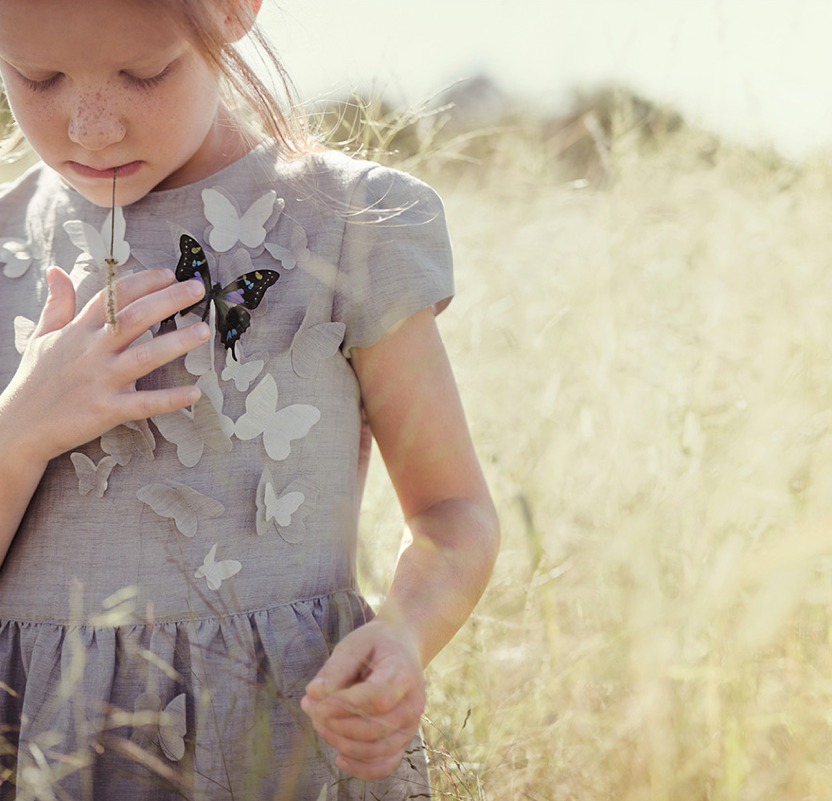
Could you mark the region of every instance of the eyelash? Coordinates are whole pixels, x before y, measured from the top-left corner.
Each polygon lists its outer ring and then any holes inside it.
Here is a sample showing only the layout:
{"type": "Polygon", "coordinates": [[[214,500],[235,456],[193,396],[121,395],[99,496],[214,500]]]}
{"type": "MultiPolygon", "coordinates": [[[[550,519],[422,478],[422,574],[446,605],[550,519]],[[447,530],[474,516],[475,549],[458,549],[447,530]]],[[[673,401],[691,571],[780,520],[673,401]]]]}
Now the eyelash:
{"type": "Polygon", "coordinates": [[[141,89],[150,89],[156,86],[164,80],[168,75],[171,69],[172,65],[168,65],[159,73],[149,78],[139,78],[126,73],[125,76],[131,84],[141,89]]]}
{"type": "Polygon", "coordinates": [[[61,77],[61,73],[57,73],[46,80],[37,81],[27,78],[20,74],[20,79],[29,90],[36,92],[43,92],[53,87],[61,77]]]}
{"type": "MultiPolygon", "coordinates": [[[[140,78],[126,73],[122,73],[130,84],[140,89],[150,89],[156,86],[164,80],[168,75],[172,65],[169,65],[158,74],[149,78],[140,78]]],[[[63,74],[58,73],[44,80],[36,81],[20,75],[20,78],[26,87],[34,92],[43,92],[49,90],[59,81],[63,74]]]]}

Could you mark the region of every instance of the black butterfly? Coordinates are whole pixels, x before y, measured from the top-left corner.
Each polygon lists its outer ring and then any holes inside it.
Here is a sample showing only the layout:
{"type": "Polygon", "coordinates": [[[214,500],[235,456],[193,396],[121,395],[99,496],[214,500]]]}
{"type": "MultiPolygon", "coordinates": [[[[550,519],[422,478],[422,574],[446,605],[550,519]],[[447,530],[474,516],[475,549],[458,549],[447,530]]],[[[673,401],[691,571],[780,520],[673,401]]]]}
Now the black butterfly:
{"type": "Polygon", "coordinates": [[[278,280],[279,273],[272,270],[256,270],[243,275],[224,287],[217,283],[212,284],[209,268],[203,249],[198,242],[184,233],[180,238],[180,258],[175,271],[176,278],[179,282],[200,277],[205,287],[205,297],[197,303],[181,311],[183,316],[204,303],[203,321],[208,318],[211,300],[215,305],[217,316],[216,323],[223,345],[232,351],[232,356],[236,361],[235,344],[250,326],[250,310],[256,309],[268,288],[278,280]]]}

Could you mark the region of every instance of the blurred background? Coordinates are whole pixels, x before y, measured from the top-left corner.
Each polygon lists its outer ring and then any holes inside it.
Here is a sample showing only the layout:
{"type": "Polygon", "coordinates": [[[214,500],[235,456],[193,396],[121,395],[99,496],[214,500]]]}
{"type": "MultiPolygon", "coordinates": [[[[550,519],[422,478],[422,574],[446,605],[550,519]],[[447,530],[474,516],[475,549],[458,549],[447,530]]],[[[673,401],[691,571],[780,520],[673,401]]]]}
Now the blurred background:
{"type": "MultiPolygon", "coordinates": [[[[543,799],[555,801],[803,801],[829,798],[832,785],[832,547],[832,101],[828,86],[832,5],[826,0],[566,0],[545,2],[287,2],[266,23],[300,86],[338,147],[416,172],[444,196],[455,253],[458,298],[439,319],[503,527],[503,548],[492,583],[471,621],[430,667],[430,699],[425,726],[439,799],[543,799]]],[[[371,598],[380,598],[390,579],[402,525],[392,492],[376,459],[363,520],[362,581],[371,598]]]]}
{"type": "Polygon", "coordinates": [[[419,4],[391,3],[381,0],[283,0],[277,5],[265,4],[264,24],[306,97],[342,95],[353,88],[363,92],[383,91],[392,103],[415,103],[435,95],[452,82],[476,76],[488,76],[510,101],[532,105],[548,113],[568,110],[574,90],[588,91],[610,84],[626,85],[656,102],[673,104],[689,119],[724,134],[758,142],[770,139],[788,155],[802,155],[832,138],[831,48],[832,4],[825,0],[497,0],[423,0],[419,4]]]}

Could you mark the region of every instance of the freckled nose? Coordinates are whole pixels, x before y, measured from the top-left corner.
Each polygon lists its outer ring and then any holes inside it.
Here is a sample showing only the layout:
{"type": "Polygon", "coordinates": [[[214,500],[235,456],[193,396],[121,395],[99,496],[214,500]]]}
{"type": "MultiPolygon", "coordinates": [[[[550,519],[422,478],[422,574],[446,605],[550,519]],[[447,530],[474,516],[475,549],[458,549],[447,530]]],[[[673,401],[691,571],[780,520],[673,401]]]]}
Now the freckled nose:
{"type": "Polygon", "coordinates": [[[70,140],[89,150],[101,150],[111,145],[119,142],[124,138],[126,130],[123,122],[115,111],[109,106],[103,93],[97,92],[79,97],[70,118],[68,133],[70,140]]]}

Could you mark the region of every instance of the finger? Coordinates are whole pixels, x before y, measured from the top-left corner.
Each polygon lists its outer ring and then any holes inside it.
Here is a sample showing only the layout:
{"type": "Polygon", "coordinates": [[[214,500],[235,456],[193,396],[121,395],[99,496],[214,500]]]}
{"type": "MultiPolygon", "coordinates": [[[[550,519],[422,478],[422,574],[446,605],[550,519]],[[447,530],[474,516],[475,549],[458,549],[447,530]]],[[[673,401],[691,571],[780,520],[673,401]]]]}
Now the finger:
{"type": "Polygon", "coordinates": [[[380,716],[388,713],[394,709],[409,695],[418,691],[421,686],[420,677],[414,675],[400,665],[386,664],[377,667],[363,680],[329,695],[322,703],[333,705],[331,715],[343,717],[356,713],[371,716],[380,716]]]}
{"type": "MultiPolygon", "coordinates": [[[[144,295],[163,289],[174,282],[175,277],[172,271],[165,269],[155,269],[151,270],[142,270],[125,276],[116,280],[114,286],[117,312],[144,295]]],[[[107,303],[108,288],[105,287],[88,302],[77,317],[92,327],[102,327],[108,318],[107,303]]]]}
{"type": "Polygon", "coordinates": [[[187,281],[175,283],[155,292],[142,295],[122,308],[116,315],[117,327],[120,337],[130,342],[154,325],[174,315],[182,309],[192,305],[200,300],[204,295],[204,286],[201,282],[187,281]]]}
{"type": "Polygon", "coordinates": [[[123,386],[133,382],[162,366],[184,355],[205,342],[210,338],[211,330],[207,323],[199,322],[192,325],[163,334],[129,348],[119,355],[113,369],[114,376],[117,384],[123,386]]]}
{"type": "Polygon", "coordinates": [[[59,330],[68,324],[74,318],[76,300],[74,287],[68,275],[58,267],[50,267],[47,272],[48,296],[39,320],[32,336],[37,336],[59,330]]]}
{"type": "Polygon", "coordinates": [[[348,758],[364,762],[371,762],[396,756],[400,758],[412,739],[415,732],[395,732],[386,737],[379,740],[370,742],[353,740],[337,735],[327,729],[319,729],[318,732],[325,741],[339,753],[348,758]]]}
{"type": "Polygon", "coordinates": [[[184,385],[160,390],[148,390],[137,392],[126,392],[122,394],[117,402],[119,416],[125,420],[139,420],[164,414],[184,408],[197,402],[202,394],[198,387],[191,385],[184,385]]]}
{"type": "Polygon", "coordinates": [[[161,290],[173,284],[175,280],[175,274],[169,269],[149,269],[136,272],[116,280],[115,285],[117,305],[117,309],[120,310],[147,294],[161,290]]]}
{"type": "Polygon", "coordinates": [[[325,705],[321,706],[312,717],[314,723],[340,737],[363,742],[377,742],[398,733],[404,735],[409,739],[417,729],[422,715],[416,712],[412,699],[407,698],[390,712],[384,715],[370,715],[355,713],[347,715],[339,714],[328,715],[325,705]]]}

